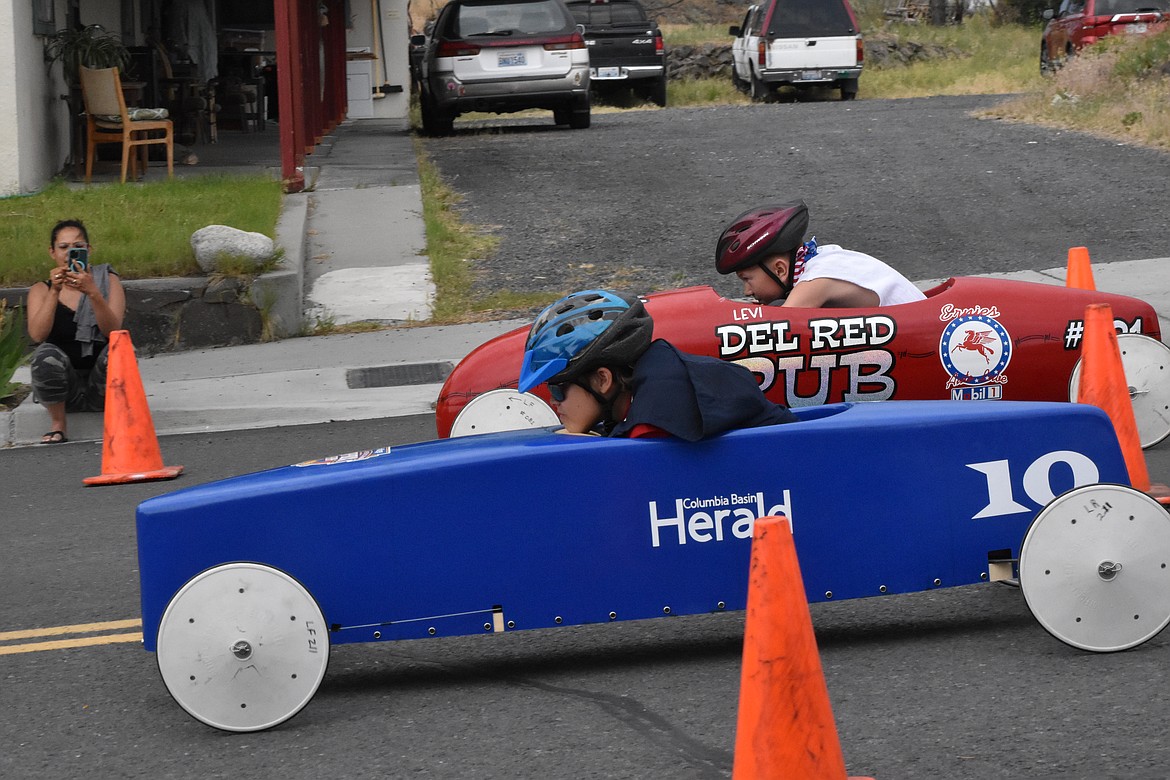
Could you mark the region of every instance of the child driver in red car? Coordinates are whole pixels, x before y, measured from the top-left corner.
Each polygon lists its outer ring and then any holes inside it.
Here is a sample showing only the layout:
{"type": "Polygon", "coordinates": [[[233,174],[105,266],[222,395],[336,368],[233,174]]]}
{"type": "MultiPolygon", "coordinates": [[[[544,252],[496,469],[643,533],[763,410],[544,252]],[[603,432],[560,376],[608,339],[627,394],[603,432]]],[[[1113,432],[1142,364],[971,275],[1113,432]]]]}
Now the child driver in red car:
{"type": "Polygon", "coordinates": [[[815,308],[865,308],[905,303],[925,299],[923,293],[901,274],[880,260],[865,254],[844,249],[837,245],[818,245],[815,237],[803,242],[809,219],[807,206],[802,200],[790,204],[761,206],[738,215],[720,234],[716,251],[716,268],[720,274],[735,273],[743,283],[744,294],[763,304],[815,308]]]}

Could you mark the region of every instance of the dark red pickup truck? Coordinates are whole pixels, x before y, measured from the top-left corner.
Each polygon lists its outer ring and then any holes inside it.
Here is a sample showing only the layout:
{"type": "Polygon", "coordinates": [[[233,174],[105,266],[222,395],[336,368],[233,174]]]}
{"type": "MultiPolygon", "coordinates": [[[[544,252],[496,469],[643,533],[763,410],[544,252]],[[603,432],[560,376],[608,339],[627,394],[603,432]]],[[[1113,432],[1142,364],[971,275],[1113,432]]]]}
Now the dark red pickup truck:
{"type": "Polygon", "coordinates": [[[625,86],[632,88],[635,93],[661,106],[665,106],[667,98],[667,81],[663,38],[656,22],[649,19],[639,0],[567,0],[566,4],[577,22],[585,28],[583,35],[589,52],[591,87],[595,90],[625,86]]]}

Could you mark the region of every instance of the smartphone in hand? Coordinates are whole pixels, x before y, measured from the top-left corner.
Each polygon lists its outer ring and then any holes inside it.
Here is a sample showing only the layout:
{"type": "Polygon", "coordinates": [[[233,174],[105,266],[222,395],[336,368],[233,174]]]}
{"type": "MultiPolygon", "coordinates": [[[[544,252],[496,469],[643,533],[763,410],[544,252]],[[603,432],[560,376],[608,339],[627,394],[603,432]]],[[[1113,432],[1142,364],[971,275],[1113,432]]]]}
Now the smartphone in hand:
{"type": "Polygon", "coordinates": [[[88,269],[88,256],[89,252],[88,248],[82,247],[73,247],[68,250],[68,269],[74,273],[80,273],[88,269]]]}

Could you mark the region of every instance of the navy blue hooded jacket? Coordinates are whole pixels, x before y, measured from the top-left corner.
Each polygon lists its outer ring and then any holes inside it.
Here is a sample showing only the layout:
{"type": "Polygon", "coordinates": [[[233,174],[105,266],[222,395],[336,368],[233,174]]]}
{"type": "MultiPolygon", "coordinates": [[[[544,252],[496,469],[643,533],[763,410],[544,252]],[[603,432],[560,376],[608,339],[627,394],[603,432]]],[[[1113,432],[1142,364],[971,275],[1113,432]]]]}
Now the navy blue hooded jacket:
{"type": "Polygon", "coordinates": [[[684,440],[695,441],[730,430],[792,422],[797,419],[787,408],[768,400],[760,389],[753,374],[742,366],[714,358],[683,353],[665,340],[654,341],[634,366],[631,389],[632,401],[628,414],[608,435],[618,437],[629,436],[637,425],[651,425],[684,440]]]}

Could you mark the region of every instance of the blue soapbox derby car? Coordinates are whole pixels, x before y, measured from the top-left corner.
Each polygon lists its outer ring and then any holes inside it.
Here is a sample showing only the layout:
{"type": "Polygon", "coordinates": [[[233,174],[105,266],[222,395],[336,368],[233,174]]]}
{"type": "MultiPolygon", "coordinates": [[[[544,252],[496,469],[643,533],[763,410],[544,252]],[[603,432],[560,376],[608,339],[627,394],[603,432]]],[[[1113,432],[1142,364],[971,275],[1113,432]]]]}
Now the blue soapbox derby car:
{"type": "Polygon", "coordinates": [[[424,442],[326,458],[185,489],[144,501],[137,511],[144,645],[155,654],[167,690],[188,713],[211,727],[250,732],[281,724],[308,704],[325,675],[331,645],[511,631],[744,609],[753,521],[769,514],[789,517],[809,602],[867,597],[1014,579],[1041,625],[1060,640],[1090,651],[1121,651],[1155,636],[1170,619],[1170,515],[1152,498],[1131,488],[1114,427],[1095,406],[1053,402],[890,401],[802,408],[792,424],[735,431],[693,444],[674,439],[612,439],[533,429],[424,442]]]}

